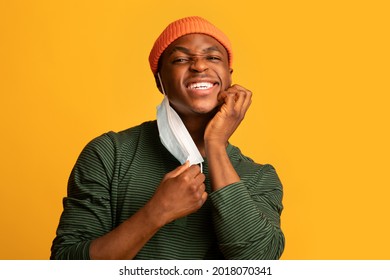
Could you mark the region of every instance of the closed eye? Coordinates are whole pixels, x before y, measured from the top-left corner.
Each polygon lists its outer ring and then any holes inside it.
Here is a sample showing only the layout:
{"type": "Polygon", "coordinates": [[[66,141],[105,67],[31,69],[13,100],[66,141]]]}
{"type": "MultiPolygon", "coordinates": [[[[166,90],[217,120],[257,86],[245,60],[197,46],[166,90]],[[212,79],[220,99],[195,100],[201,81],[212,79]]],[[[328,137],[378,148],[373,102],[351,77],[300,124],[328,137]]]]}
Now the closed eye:
{"type": "Polygon", "coordinates": [[[176,59],[172,60],[172,63],[180,63],[178,64],[182,63],[185,63],[189,61],[189,58],[180,57],[178,58],[174,58],[176,59]]]}
{"type": "Polygon", "coordinates": [[[222,59],[220,57],[216,56],[209,56],[208,55],[207,60],[212,61],[219,61],[222,59]]]}

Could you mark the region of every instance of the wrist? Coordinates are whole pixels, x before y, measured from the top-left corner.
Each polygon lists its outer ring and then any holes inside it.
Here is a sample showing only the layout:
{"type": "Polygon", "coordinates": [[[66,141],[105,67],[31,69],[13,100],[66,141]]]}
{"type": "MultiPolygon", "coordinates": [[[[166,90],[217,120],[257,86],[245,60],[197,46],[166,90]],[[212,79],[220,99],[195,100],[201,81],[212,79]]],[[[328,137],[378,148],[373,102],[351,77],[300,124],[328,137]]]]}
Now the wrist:
{"type": "Polygon", "coordinates": [[[214,141],[205,141],[205,150],[207,155],[209,155],[211,153],[226,152],[226,149],[228,145],[228,142],[214,141]]]}
{"type": "Polygon", "coordinates": [[[150,200],[142,209],[145,215],[145,220],[153,227],[158,230],[166,224],[167,224],[166,219],[165,219],[162,211],[156,207],[155,206],[153,200],[150,200]]]}
{"type": "Polygon", "coordinates": [[[209,171],[212,190],[216,191],[233,183],[237,182],[241,179],[236,172],[230,160],[226,147],[229,144],[227,143],[223,145],[219,144],[215,144],[209,143],[205,148],[209,166],[209,171]]]}

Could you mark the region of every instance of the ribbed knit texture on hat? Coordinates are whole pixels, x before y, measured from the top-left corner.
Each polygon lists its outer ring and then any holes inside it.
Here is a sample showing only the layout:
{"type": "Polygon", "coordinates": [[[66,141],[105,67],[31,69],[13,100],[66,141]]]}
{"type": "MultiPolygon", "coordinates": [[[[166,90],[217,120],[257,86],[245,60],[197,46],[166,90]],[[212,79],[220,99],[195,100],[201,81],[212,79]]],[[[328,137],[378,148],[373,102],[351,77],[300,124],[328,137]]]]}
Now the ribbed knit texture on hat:
{"type": "Polygon", "coordinates": [[[160,57],[166,48],[174,41],[180,37],[189,34],[197,33],[209,35],[215,39],[224,46],[227,51],[229,58],[229,66],[233,65],[232,64],[232,49],[231,44],[229,40],[225,34],[212,24],[206,20],[202,18],[197,16],[193,16],[180,19],[169,24],[156,40],[152,49],[149,56],[149,61],[152,72],[156,74],[158,70],[158,64],[160,57]]]}

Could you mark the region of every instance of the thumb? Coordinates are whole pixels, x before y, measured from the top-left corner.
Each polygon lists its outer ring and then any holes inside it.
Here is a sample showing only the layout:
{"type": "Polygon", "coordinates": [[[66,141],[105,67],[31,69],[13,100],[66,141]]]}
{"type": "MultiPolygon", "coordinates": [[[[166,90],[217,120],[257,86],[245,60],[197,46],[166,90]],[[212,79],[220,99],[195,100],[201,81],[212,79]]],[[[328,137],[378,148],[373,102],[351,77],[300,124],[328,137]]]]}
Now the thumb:
{"type": "Polygon", "coordinates": [[[167,174],[170,178],[176,177],[178,176],[190,167],[190,162],[187,160],[183,165],[179,166],[178,167],[167,174]]]}

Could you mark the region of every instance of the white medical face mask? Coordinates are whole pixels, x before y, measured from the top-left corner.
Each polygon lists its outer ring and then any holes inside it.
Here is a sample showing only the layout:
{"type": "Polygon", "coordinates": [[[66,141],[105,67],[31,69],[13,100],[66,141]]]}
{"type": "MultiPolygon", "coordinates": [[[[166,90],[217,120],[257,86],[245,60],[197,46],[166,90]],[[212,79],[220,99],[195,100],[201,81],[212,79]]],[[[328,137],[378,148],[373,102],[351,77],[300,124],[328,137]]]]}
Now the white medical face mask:
{"type": "Polygon", "coordinates": [[[192,138],[181,119],[174,109],[170,106],[168,98],[163,87],[162,81],[159,73],[157,73],[158,77],[164,96],[162,103],[157,108],[157,123],[161,142],[172,155],[183,165],[188,159],[191,165],[196,164],[200,164],[204,161],[192,138]]]}

